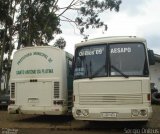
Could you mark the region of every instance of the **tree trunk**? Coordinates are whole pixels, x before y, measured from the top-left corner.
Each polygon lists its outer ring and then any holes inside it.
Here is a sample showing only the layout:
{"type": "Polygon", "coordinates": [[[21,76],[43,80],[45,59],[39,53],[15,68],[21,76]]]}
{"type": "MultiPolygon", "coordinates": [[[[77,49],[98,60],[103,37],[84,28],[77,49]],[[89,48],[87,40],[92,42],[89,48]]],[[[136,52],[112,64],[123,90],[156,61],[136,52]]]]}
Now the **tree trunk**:
{"type": "Polygon", "coordinates": [[[29,7],[28,14],[29,18],[28,16],[29,20],[28,25],[28,39],[27,44],[28,42],[27,46],[30,46],[28,47],[32,46],[31,41],[31,5],[32,7],[31,3],[32,5],[31,0],[29,2],[29,7]]]}
{"type": "MultiPolygon", "coordinates": [[[[10,42],[9,44],[10,44],[9,48],[8,59],[8,64],[9,70],[7,70],[6,86],[6,87],[9,91],[8,87],[9,87],[10,71],[11,65],[11,57],[13,49],[12,41],[13,31],[13,23],[9,28],[9,36],[10,40],[9,38],[10,42]]],[[[10,15],[12,15],[13,22],[14,22],[15,16],[15,12],[16,10],[14,10],[14,11],[13,13],[11,12],[13,0],[10,4],[10,15]]],[[[15,1],[14,9],[15,9],[16,9],[17,1],[15,1]]]]}
{"type": "MultiPolygon", "coordinates": [[[[3,60],[5,48],[6,39],[7,29],[7,25],[5,21],[5,28],[3,40],[2,45],[1,51],[0,64],[0,81],[1,81],[3,69],[3,60]]],[[[0,92],[1,90],[1,82],[0,84],[0,92]]]]}
{"type": "Polygon", "coordinates": [[[21,40],[22,30],[23,16],[24,2],[24,0],[22,0],[21,5],[21,14],[20,23],[19,36],[18,44],[17,49],[20,49],[22,41],[21,43],[21,40]]]}
{"type": "Polygon", "coordinates": [[[9,90],[9,84],[10,74],[11,62],[12,48],[12,34],[13,30],[13,26],[12,24],[9,28],[9,33],[10,43],[8,44],[10,44],[9,48],[8,57],[8,62],[7,66],[8,68],[6,74],[7,72],[6,85],[6,89],[9,90]]]}

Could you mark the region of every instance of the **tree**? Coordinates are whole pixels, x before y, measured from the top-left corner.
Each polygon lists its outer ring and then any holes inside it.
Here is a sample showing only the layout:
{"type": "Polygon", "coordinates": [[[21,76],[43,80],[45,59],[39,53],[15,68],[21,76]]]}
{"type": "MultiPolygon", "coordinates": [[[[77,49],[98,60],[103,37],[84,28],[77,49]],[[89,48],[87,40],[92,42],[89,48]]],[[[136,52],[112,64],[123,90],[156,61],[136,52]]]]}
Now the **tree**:
{"type": "MultiPolygon", "coordinates": [[[[60,0],[1,0],[0,3],[0,29],[1,27],[0,34],[1,58],[0,65],[0,77],[2,74],[4,52],[8,54],[7,66],[11,66],[11,57],[12,51],[14,47],[15,42],[18,42],[18,49],[22,47],[30,46],[47,45],[53,40],[55,35],[63,32],[60,28],[60,21],[72,23],[79,29],[82,35],[86,29],[91,28],[98,28],[104,25],[108,26],[102,22],[99,16],[99,14],[105,11],[110,10],[114,10],[117,12],[119,11],[119,7],[121,3],[121,0],[70,0],[70,4],[67,0],[67,5],[62,7],[59,3],[60,0]],[[73,11],[77,14],[75,18],[69,18],[65,13],[69,11],[73,11]]],[[[60,37],[60,39],[55,42],[58,44],[66,44],[64,39],[60,37]]],[[[7,73],[8,75],[7,79],[9,80],[9,70],[7,73]]]]}
{"type": "Polygon", "coordinates": [[[19,12],[18,20],[17,21],[17,28],[20,34],[19,36],[20,36],[21,43],[18,44],[18,50],[21,46],[23,47],[27,46],[42,45],[48,45],[48,42],[52,40],[54,38],[53,35],[54,33],[59,34],[57,33],[61,33],[61,31],[59,27],[59,19],[53,11],[56,7],[54,6],[55,4],[55,0],[23,0],[21,3],[21,12],[19,12]]]}
{"type": "MultiPolygon", "coordinates": [[[[0,27],[1,25],[2,29],[0,29],[0,40],[1,52],[0,56],[1,54],[0,63],[0,79],[2,76],[2,72],[3,70],[6,71],[7,74],[7,79],[8,79],[7,83],[7,87],[8,87],[9,75],[9,71],[7,71],[4,69],[4,53],[8,53],[8,64],[6,65],[10,66],[11,65],[10,61],[10,57],[13,49],[14,48],[12,42],[12,38],[13,34],[12,33],[12,29],[14,17],[11,17],[12,14],[15,13],[15,8],[14,9],[13,6],[14,4],[14,8],[16,4],[16,3],[17,2],[13,3],[13,0],[7,0],[5,1],[0,1],[0,13],[1,11],[0,18],[0,27]]],[[[0,89],[1,91],[1,86],[0,89]]]]}
{"type": "Polygon", "coordinates": [[[119,11],[119,7],[121,3],[121,0],[72,0],[72,1],[69,5],[64,8],[58,8],[63,10],[62,13],[59,14],[60,19],[63,21],[72,22],[70,23],[75,23],[75,24],[80,31],[81,34],[83,34],[85,30],[85,29],[92,28],[98,28],[104,25],[106,29],[107,25],[103,23],[99,17],[99,14],[105,11],[110,10],[110,11],[115,10],[117,12],[119,11]],[[76,16],[75,20],[71,20],[71,19],[63,15],[67,10],[72,10],[77,11],[77,18],[76,16]]]}
{"type": "Polygon", "coordinates": [[[7,0],[5,1],[0,1],[0,11],[1,13],[0,22],[4,22],[4,25],[8,26],[9,30],[8,31],[10,38],[10,44],[12,44],[13,39],[10,37],[16,36],[18,40],[18,46],[17,48],[28,46],[43,45],[48,45],[48,43],[54,39],[54,35],[63,32],[60,28],[60,23],[61,21],[65,21],[70,23],[74,23],[80,31],[81,35],[86,30],[84,29],[93,28],[98,28],[104,25],[104,24],[100,19],[99,14],[107,10],[114,10],[118,12],[119,11],[119,7],[121,3],[121,0],[70,0],[70,2],[66,3],[67,5],[62,7],[62,6],[58,4],[60,0],[7,0]],[[77,14],[76,18],[70,18],[64,14],[70,10],[75,11],[77,14]],[[15,14],[18,15],[15,20],[15,14]]]}
{"type": "Polygon", "coordinates": [[[19,41],[20,41],[17,48],[28,46],[41,45],[48,45],[49,42],[54,39],[54,35],[62,32],[60,28],[60,21],[65,21],[70,23],[74,23],[80,31],[81,34],[83,34],[85,30],[91,27],[92,28],[98,28],[104,25],[104,23],[100,20],[99,15],[99,14],[107,10],[112,10],[119,11],[119,7],[121,3],[121,0],[100,0],[102,1],[96,0],[70,0],[69,4],[63,7],[62,7],[58,4],[60,0],[22,0],[21,2],[20,0],[21,9],[18,10],[19,15],[18,18],[17,23],[17,27],[16,25],[19,35],[19,41]],[[77,12],[77,17],[75,18],[70,18],[66,16],[65,17],[65,13],[70,10],[77,12]]]}
{"type": "MultiPolygon", "coordinates": [[[[0,53],[1,51],[0,57],[1,55],[0,60],[0,80],[2,77],[2,72],[3,64],[3,60],[5,49],[6,44],[7,40],[6,41],[7,35],[7,27],[9,23],[10,19],[10,17],[8,15],[8,10],[9,4],[8,6],[8,1],[0,1],[0,13],[1,11],[0,22],[2,26],[3,24],[3,27],[0,31],[0,49],[1,47],[0,53]]],[[[1,87],[0,85],[0,89],[1,91],[1,87]]]]}
{"type": "Polygon", "coordinates": [[[66,40],[65,42],[64,38],[60,37],[61,38],[57,39],[53,46],[63,49],[64,49],[66,45],[66,40]]]}

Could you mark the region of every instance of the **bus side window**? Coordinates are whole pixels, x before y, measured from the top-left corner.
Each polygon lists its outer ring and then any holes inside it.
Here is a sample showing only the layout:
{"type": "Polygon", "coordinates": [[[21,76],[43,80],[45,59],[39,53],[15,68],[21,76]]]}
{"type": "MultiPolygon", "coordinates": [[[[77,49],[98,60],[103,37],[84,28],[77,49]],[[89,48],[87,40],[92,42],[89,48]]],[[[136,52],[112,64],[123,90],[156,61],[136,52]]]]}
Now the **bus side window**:
{"type": "Polygon", "coordinates": [[[68,90],[72,90],[71,91],[73,90],[73,77],[72,64],[72,59],[68,58],[67,59],[67,82],[68,90]]]}

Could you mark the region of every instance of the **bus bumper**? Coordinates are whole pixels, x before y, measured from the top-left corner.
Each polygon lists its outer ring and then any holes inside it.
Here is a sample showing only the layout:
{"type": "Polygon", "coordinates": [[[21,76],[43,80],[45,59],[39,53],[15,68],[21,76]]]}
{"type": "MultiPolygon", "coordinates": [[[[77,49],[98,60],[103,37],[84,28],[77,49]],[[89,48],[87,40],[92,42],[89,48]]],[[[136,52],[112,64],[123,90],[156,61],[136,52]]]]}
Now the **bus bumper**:
{"type": "Polygon", "coordinates": [[[124,106],[122,109],[122,107],[120,108],[113,107],[107,108],[94,108],[74,107],[72,110],[73,117],[77,120],[87,120],[104,121],[149,121],[152,116],[152,107],[144,107],[138,106],[140,107],[135,106],[137,107],[128,108],[124,106]]]}
{"type": "Polygon", "coordinates": [[[67,108],[63,107],[64,108],[60,107],[59,108],[45,107],[35,107],[21,106],[13,105],[9,105],[8,108],[8,113],[11,114],[27,114],[42,115],[63,115],[67,112],[67,108]]]}
{"type": "Polygon", "coordinates": [[[8,113],[11,114],[18,114],[19,106],[13,105],[9,105],[8,108],[8,113]]]}

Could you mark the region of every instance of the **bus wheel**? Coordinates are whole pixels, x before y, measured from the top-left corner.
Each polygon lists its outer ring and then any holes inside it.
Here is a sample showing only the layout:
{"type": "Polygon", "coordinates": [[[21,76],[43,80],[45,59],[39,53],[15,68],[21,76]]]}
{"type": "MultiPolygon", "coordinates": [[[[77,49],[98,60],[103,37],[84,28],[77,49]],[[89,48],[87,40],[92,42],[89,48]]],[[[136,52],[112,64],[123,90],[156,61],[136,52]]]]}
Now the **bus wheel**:
{"type": "Polygon", "coordinates": [[[155,104],[160,104],[160,93],[156,92],[155,91],[152,95],[152,103],[155,104]]]}

